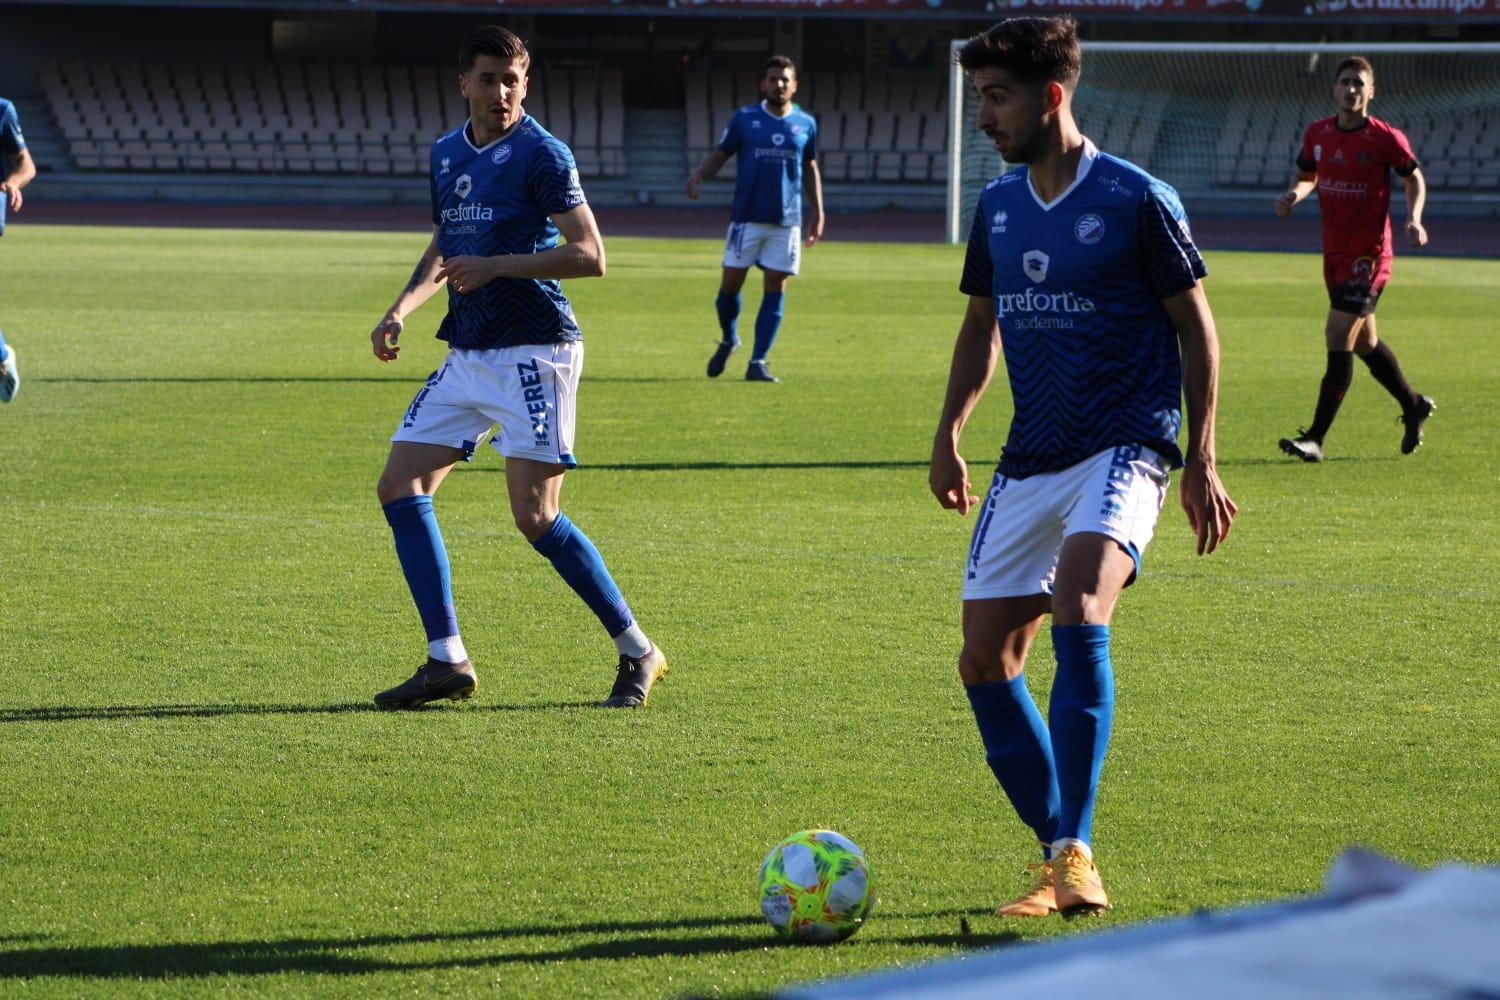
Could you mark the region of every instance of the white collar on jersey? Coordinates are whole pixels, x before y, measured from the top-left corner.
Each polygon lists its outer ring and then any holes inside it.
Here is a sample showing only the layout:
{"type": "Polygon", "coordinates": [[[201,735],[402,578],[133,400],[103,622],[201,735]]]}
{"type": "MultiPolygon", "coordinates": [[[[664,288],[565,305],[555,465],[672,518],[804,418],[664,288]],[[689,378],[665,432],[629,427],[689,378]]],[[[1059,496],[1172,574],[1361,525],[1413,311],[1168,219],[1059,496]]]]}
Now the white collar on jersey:
{"type": "Polygon", "coordinates": [[[1043,211],[1049,211],[1061,202],[1084,181],[1100,152],[1092,141],[1084,137],[1082,153],[1073,182],[1051,202],[1044,202],[1038,194],[1033,184],[1029,170],[1027,177],[1028,190],[1035,201],[1043,211]]]}
{"type": "Polygon", "coordinates": [[[472,119],[468,119],[461,128],[460,132],[466,144],[476,152],[483,152],[498,143],[513,137],[517,127],[526,116],[524,110],[521,118],[508,130],[500,136],[492,140],[483,147],[476,146],[472,137],[472,119]]]}
{"type": "Polygon", "coordinates": [[[777,115],[769,109],[767,101],[763,99],[760,103],[760,108],[769,116],[777,120],[784,120],[794,111],[794,107],[789,101],[787,111],[785,115],[777,115]]]}

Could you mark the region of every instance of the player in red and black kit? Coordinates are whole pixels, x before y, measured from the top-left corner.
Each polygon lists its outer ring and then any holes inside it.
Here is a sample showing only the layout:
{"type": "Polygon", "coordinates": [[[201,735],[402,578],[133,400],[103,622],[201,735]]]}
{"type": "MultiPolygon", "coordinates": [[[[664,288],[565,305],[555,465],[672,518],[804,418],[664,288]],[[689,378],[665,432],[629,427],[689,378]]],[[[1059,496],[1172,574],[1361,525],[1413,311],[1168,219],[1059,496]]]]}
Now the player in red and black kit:
{"type": "Polygon", "coordinates": [[[1360,355],[1372,374],[1401,405],[1404,430],[1400,451],[1408,455],[1421,444],[1423,422],[1436,410],[1433,400],[1412,390],[1389,346],[1376,335],[1375,307],[1392,269],[1393,247],[1389,210],[1392,169],[1403,179],[1408,209],[1404,235],[1413,248],[1427,244],[1427,234],[1421,222],[1427,185],[1404,132],[1368,114],[1375,88],[1373,67],[1367,59],[1355,55],[1339,63],[1334,91],[1338,113],[1308,126],[1297,161],[1298,181],[1275,202],[1276,215],[1284,217],[1316,187],[1323,220],[1324,274],[1331,305],[1325,328],[1328,360],[1312,425],[1293,438],[1280,439],[1282,451],[1308,462],[1323,461],[1323,442],[1352,379],[1354,354],[1360,355]]]}

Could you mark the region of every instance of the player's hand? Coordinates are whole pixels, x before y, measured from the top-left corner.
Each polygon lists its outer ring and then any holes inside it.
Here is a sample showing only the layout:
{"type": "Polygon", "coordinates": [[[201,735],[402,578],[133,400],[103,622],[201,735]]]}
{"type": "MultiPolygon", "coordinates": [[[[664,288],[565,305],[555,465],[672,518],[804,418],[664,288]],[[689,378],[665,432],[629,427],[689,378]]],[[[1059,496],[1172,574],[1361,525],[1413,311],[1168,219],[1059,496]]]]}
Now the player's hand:
{"type": "Polygon", "coordinates": [[[7,199],[9,211],[16,212],[21,209],[23,202],[22,192],[19,186],[15,186],[7,182],[0,185],[0,191],[3,191],[7,199]]]}
{"type": "Polygon", "coordinates": [[[434,279],[434,283],[440,283],[447,280],[451,288],[461,294],[465,294],[486,284],[495,279],[496,275],[491,258],[471,255],[445,258],[434,279]]]}
{"type": "Polygon", "coordinates": [[[1295,191],[1289,190],[1276,199],[1274,204],[1275,214],[1279,217],[1287,217],[1291,214],[1293,207],[1296,203],[1297,199],[1295,191]]]}
{"type": "Polygon", "coordinates": [[[688,198],[694,200],[698,199],[703,179],[700,172],[695,170],[688,179],[685,189],[685,193],[688,198]]]}
{"type": "Polygon", "coordinates": [[[822,236],[824,231],[824,217],[820,215],[809,224],[805,239],[805,246],[810,248],[816,244],[822,236]]]}
{"type": "Polygon", "coordinates": [[[1421,223],[1408,221],[1405,227],[1405,234],[1410,247],[1419,248],[1425,246],[1428,241],[1428,235],[1426,229],[1421,223]]]}
{"type": "Polygon", "coordinates": [[[960,515],[966,515],[969,509],[977,503],[979,498],[972,494],[966,463],[953,448],[939,441],[935,443],[929,472],[929,487],[943,508],[957,510],[960,515]]]}
{"type": "Polygon", "coordinates": [[[403,321],[392,312],[388,312],[374,328],[370,336],[374,355],[383,362],[396,360],[400,349],[397,343],[404,326],[403,321]]]}
{"type": "Polygon", "coordinates": [[[1197,537],[1197,554],[1202,555],[1213,552],[1227,537],[1238,508],[1229,496],[1218,476],[1212,462],[1205,462],[1200,459],[1190,459],[1184,468],[1180,488],[1180,499],[1187,516],[1190,527],[1197,537]]]}

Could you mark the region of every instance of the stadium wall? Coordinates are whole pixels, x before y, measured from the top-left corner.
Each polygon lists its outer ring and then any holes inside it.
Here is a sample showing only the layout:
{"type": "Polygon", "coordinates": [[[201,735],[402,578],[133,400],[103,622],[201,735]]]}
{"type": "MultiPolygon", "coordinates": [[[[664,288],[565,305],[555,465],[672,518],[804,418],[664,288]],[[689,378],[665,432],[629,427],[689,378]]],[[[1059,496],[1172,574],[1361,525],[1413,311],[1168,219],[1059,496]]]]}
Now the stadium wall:
{"type": "MultiPolygon", "coordinates": [[[[985,27],[996,18],[947,0],[924,18],[867,16],[865,9],[739,9],[719,0],[644,16],[637,7],[597,8],[581,0],[576,10],[496,8],[469,4],[303,4],[294,11],[249,1],[231,8],[209,3],[143,7],[108,4],[0,3],[0,94],[29,101],[24,118],[42,171],[37,196],[64,199],[261,200],[422,203],[427,191],[410,168],[381,177],[342,168],[298,173],[282,168],[201,170],[185,157],[173,170],[76,163],[43,94],[42,73],[63,60],[116,67],[145,64],[282,67],[291,64],[364,67],[450,67],[456,40],[478,23],[505,23],[530,41],[540,66],[575,74],[612,71],[619,83],[630,166],[589,174],[591,196],[601,204],[679,204],[682,177],[707,150],[733,106],[743,102],[744,81],[771,51],[787,51],[803,65],[803,98],[814,113],[849,112],[870,122],[870,142],[886,115],[926,113],[919,100],[897,108],[887,80],[946,77],[947,42],[985,27]],[[706,132],[688,92],[706,81],[732,76],[736,87],[714,86],[705,106],[712,134],[706,132]],[[851,103],[842,81],[862,77],[867,94],[851,103]],[[679,131],[646,134],[664,120],[679,131]],[[815,88],[814,75],[842,84],[815,88]],[[687,117],[673,126],[670,113],[687,117]]],[[[1095,40],[1292,40],[1344,35],[1352,48],[1367,41],[1500,38],[1500,24],[1488,19],[1280,19],[1153,15],[1148,11],[1127,17],[1117,13],[1082,18],[1084,37],[1095,40]]],[[[862,152],[852,119],[841,130],[849,156],[830,169],[830,204],[862,209],[940,209],[946,197],[931,127],[862,152]]],[[[457,97],[443,95],[442,127],[450,127],[464,114],[457,97]]],[[[899,2],[880,6],[909,14],[899,2]]],[[[1235,9],[1231,0],[1211,9],[1235,9]]]]}

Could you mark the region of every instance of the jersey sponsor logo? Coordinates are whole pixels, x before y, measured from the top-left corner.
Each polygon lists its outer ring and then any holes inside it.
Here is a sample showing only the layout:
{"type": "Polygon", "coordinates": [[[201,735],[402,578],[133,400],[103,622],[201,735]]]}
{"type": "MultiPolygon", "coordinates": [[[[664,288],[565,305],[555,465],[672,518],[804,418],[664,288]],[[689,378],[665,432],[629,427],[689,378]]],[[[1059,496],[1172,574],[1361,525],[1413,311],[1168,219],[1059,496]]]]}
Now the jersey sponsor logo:
{"type": "Polygon", "coordinates": [[[505,144],[498,147],[492,155],[492,163],[496,165],[501,165],[508,161],[513,153],[513,149],[509,144],[505,144]]]}
{"type": "MultiPolygon", "coordinates": [[[[1053,293],[1028,287],[1023,293],[1001,293],[995,297],[998,316],[1006,317],[1019,313],[1042,314],[1088,314],[1096,311],[1096,306],[1092,300],[1068,291],[1053,293]]],[[[1072,328],[1072,320],[1064,318],[1045,324],[1031,324],[1031,328],[1041,328],[1045,326],[1072,328]]]]}
{"type": "Polygon", "coordinates": [[[775,146],[782,146],[786,140],[785,134],[777,133],[771,136],[771,140],[775,146]]]}
{"type": "Polygon", "coordinates": [[[1103,219],[1095,213],[1087,213],[1079,218],[1075,224],[1074,230],[1075,238],[1084,245],[1093,245],[1099,243],[1105,232],[1105,225],[1103,219]]]}
{"type": "Polygon", "coordinates": [[[1050,259],[1049,255],[1039,250],[1032,250],[1024,253],[1022,259],[1023,272],[1035,283],[1039,283],[1045,280],[1047,275],[1050,259]]]}
{"type": "Polygon", "coordinates": [[[992,217],[991,233],[993,234],[1006,232],[1007,227],[1008,215],[1004,210],[997,210],[992,217]]]}
{"type": "Polygon", "coordinates": [[[455,183],[455,192],[460,200],[466,199],[471,192],[473,186],[472,177],[468,174],[464,174],[459,177],[455,183]]]}
{"type": "MultiPolygon", "coordinates": [[[[472,204],[463,204],[443,209],[440,215],[442,223],[451,223],[485,221],[492,221],[494,217],[494,212],[492,208],[476,202],[472,204]]],[[[474,231],[469,228],[468,232],[474,231]]]]}
{"type": "Polygon", "coordinates": [[[449,173],[451,168],[451,158],[446,156],[441,159],[439,175],[440,175],[449,173]]]}

